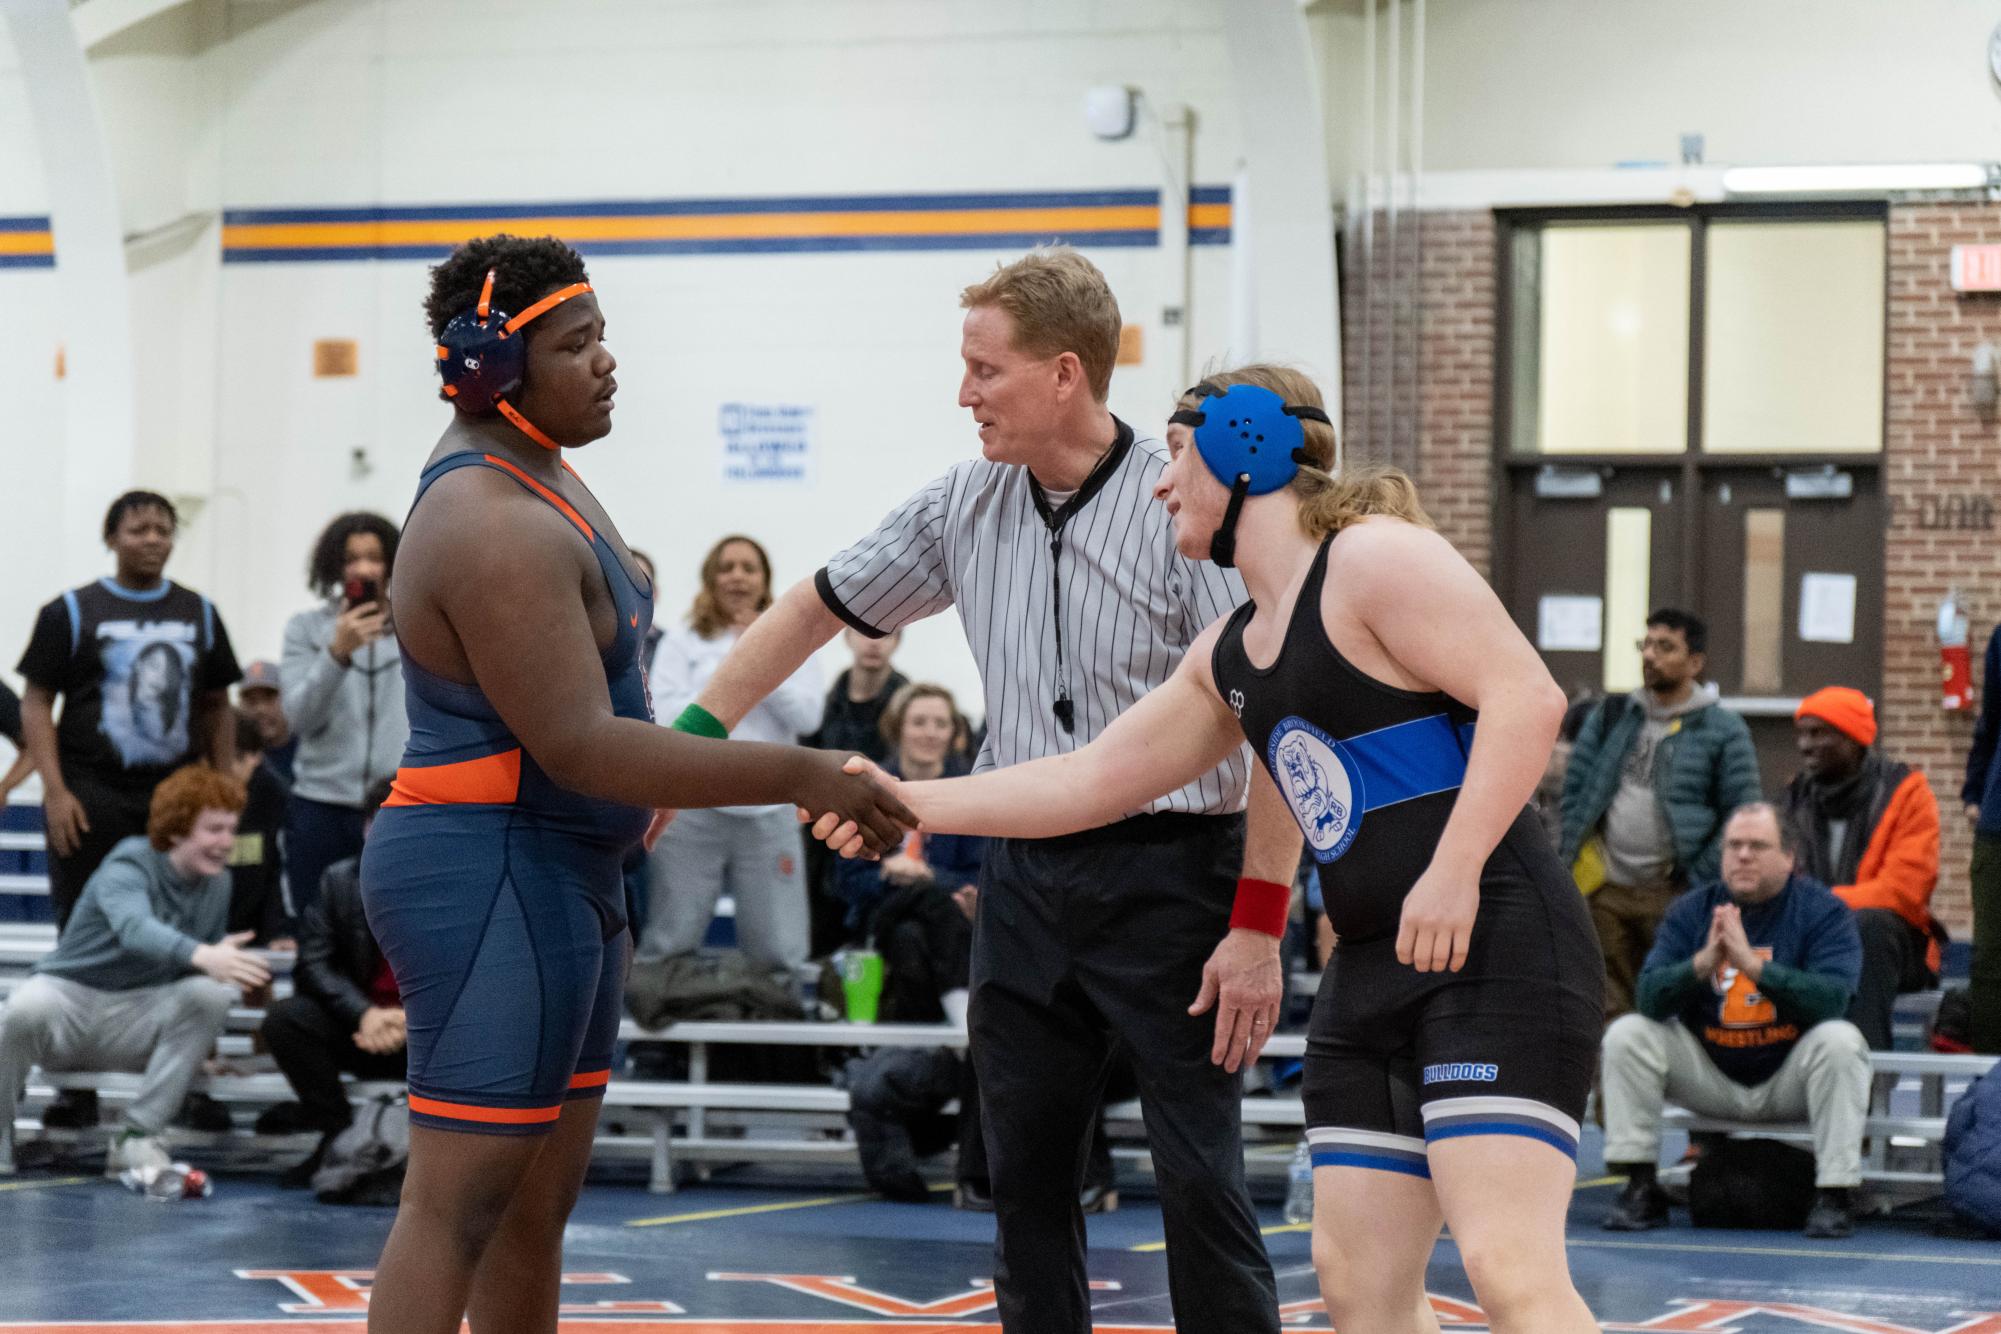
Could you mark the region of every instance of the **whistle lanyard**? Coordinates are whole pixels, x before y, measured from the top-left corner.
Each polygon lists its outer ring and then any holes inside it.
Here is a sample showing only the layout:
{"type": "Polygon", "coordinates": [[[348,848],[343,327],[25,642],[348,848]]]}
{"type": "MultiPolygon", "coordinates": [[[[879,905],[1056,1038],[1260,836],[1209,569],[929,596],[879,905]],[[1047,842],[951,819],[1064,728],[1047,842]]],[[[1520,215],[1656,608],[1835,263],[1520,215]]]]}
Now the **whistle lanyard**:
{"type": "Polygon", "coordinates": [[[1048,531],[1051,562],[1051,595],[1057,680],[1053,714],[1065,733],[1074,735],[1076,720],[1075,703],[1070,690],[1069,673],[1063,634],[1064,613],[1061,572],[1064,529],[1079,510],[1101,490],[1107,477],[1124,459],[1126,451],[1119,448],[1121,437],[1115,437],[1080,487],[1059,506],[1052,507],[1039,481],[1030,472],[1029,481],[1031,495],[1037,511],[1048,531]]]}
{"type": "Polygon", "coordinates": [[[1054,716],[1066,734],[1075,734],[1075,711],[1069,688],[1069,680],[1063,638],[1063,608],[1060,563],[1062,551],[1062,531],[1072,513],[1069,501],[1052,516],[1044,507],[1039,485],[1037,491],[1038,508],[1050,530],[1050,544],[1054,641],[1056,660],[1057,692],[1053,707],[1054,716]]]}

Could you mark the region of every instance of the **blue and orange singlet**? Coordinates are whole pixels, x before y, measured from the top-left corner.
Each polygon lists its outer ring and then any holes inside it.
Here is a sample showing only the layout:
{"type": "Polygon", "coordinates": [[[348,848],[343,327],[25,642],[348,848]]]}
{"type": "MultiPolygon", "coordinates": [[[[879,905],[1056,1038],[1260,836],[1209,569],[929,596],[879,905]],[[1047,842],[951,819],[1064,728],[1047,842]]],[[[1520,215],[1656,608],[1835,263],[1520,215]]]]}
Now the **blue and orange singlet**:
{"type": "MultiPolygon", "coordinates": [[[[602,1096],[616,1039],[630,942],[623,901],[622,862],[646,830],[651,811],[573,792],[557,785],[522,746],[478,687],[449,681],[423,669],[405,649],[403,660],[411,737],[390,797],[376,819],[363,856],[362,881],[368,920],[398,980],[408,1025],[410,1107],[414,1124],[480,1133],[533,1134],[553,1130],[567,1099],[602,1096]]],[[[562,497],[501,457],[465,451],[439,460],[423,473],[412,512],[438,478],[469,465],[499,470],[563,514],[595,552],[618,615],[617,635],[600,656],[614,709],[619,717],[651,719],[641,653],[652,619],[652,590],[638,588],[607,539],[562,497]]]]}

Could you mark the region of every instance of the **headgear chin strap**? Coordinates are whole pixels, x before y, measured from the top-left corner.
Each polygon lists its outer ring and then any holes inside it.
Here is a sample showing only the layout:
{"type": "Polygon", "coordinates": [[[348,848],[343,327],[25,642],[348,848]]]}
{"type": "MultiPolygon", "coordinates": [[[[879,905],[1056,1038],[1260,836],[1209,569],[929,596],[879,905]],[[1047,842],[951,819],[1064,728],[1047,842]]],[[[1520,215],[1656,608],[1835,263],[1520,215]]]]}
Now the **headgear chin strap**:
{"type": "Polygon", "coordinates": [[[436,348],[437,367],[444,382],[440,395],[474,416],[497,412],[541,447],[553,451],[561,447],[504,398],[519,389],[527,366],[526,338],[516,336],[524,326],[567,300],[594,290],[587,282],[574,283],[548,295],[513,317],[492,308],[491,301],[497,270],[488,269],[476,307],[453,318],[444,329],[436,348]]]}
{"type": "Polygon", "coordinates": [[[1318,407],[1285,403],[1280,395],[1262,386],[1240,382],[1225,389],[1204,381],[1187,393],[1202,400],[1196,408],[1177,410],[1168,422],[1192,427],[1197,450],[1209,470],[1231,490],[1226,514],[1211,541],[1210,559],[1224,568],[1234,567],[1235,531],[1245,498],[1277,491],[1292,482],[1301,465],[1311,462],[1305,453],[1303,419],[1333,425],[1327,413],[1318,407]]]}

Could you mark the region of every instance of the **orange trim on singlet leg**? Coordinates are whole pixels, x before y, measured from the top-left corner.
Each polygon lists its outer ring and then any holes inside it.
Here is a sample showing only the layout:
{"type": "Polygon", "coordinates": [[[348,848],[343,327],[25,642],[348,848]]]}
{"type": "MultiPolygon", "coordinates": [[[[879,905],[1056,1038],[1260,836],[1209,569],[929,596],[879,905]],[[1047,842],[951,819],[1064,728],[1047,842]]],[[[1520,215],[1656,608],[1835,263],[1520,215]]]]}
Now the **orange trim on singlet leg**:
{"type": "Polygon", "coordinates": [[[592,528],[579,512],[558,494],[506,459],[488,454],[482,456],[486,461],[505,470],[522,482],[547,501],[572,522],[588,540],[595,541],[596,536],[592,528]]]}
{"type": "Polygon", "coordinates": [[[571,1090],[607,1086],[611,1070],[606,1069],[589,1072],[580,1072],[572,1076],[568,1086],[571,1090]]]}
{"type": "Polygon", "coordinates": [[[518,747],[498,754],[436,766],[398,768],[386,807],[444,804],[511,804],[519,796],[522,753],[518,747]]]}
{"type": "Polygon", "coordinates": [[[493,1124],[533,1125],[551,1123],[560,1119],[562,1108],[560,1104],[544,1108],[496,1108],[446,1102],[411,1094],[407,1104],[412,1112],[448,1119],[493,1124]]]}

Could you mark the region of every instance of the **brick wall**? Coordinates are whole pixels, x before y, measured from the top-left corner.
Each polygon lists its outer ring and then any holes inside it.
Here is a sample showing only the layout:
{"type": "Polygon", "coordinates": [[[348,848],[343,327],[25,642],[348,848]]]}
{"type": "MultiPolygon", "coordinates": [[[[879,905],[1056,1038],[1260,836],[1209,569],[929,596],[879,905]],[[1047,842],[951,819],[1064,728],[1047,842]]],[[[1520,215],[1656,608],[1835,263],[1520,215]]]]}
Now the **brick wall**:
{"type": "Polygon", "coordinates": [[[2001,683],[1979,680],[1980,660],[1988,635],[2001,620],[2001,534],[1950,525],[1976,497],[1994,508],[2001,429],[1991,415],[1984,419],[1971,406],[1967,385],[1974,348],[1986,341],[2001,349],[2001,295],[1958,295],[1949,286],[1950,249],[1959,243],[2001,243],[2001,205],[1965,204],[1898,204],[1889,211],[1885,461],[1890,508],[1885,554],[1886,579],[1884,685],[1879,714],[1885,751],[1924,768],[1939,799],[1945,835],[1936,912],[1963,939],[1970,924],[1966,871],[1972,838],[1958,799],[1974,715],[1941,710],[1935,628],[1938,601],[1955,586],[1970,617],[1977,683],[1983,689],[2001,689],[2001,683]]]}
{"type": "Polygon", "coordinates": [[[1344,369],[1344,443],[1350,457],[1388,460],[1414,474],[1424,503],[1446,537],[1483,573],[1489,572],[1492,515],[1493,373],[1495,358],[1495,223],[1485,211],[1426,212],[1415,228],[1404,218],[1392,250],[1385,219],[1378,214],[1374,264],[1360,264],[1359,234],[1352,229],[1345,240],[1343,281],[1344,369]]]}
{"type": "MultiPolygon", "coordinates": [[[[1945,834],[1936,912],[1961,939],[1971,928],[1966,873],[1971,837],[1957,800],[1973,716],[1940,710],[1934,625],[1937,603],[1951,585],[1971,615],[1976,676],[1987,636],[2001,620],[2001,534],[1977,528],[1980,500],[1989,516],[2001,507],[2001,422],[1973,411],[1966,384],[1973,351],[1984,340],[2001,349],[2001,296],[1953,294],[1949,286],[1949,254],[1954,243],[2001,242],[2001,205],[1914,203],[1893,206],[1889,223],[1885,472],[1890,504],[1885,556],[1886,604],[1881,739],[1886,753],[1924,768],[1939,800],[1945,834]]],[[[1483,572],[1489,569],[1494,501],[1492,458],[1496,296],[1495,223],[1489,212],[1425,213],[1417,227],[1404,217],[1392,248],[1383,216],[1377,216],[1373,263],[1364,264],[1356,228],[1343,239],[1344,439],[1352,457],[1385,459],[1410,469],[1443,533],[1483,572]]]]}

